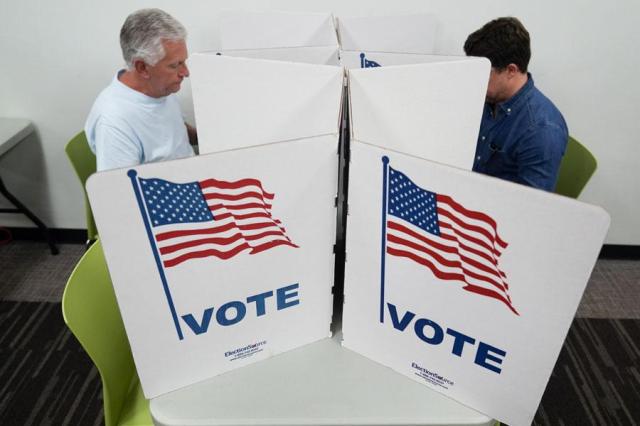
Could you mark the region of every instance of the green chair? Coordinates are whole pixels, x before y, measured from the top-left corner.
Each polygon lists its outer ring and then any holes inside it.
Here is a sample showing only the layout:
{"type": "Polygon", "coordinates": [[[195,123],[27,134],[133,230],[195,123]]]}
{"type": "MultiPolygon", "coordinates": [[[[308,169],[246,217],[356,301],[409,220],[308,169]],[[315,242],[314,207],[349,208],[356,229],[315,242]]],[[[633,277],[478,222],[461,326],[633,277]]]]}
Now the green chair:
{"type": "Polygon", "coordinates": [[[99,371],[102,380],[105,422],[105,426],[126,425],[152,425],[148,402],[143,395],[120,313],[103,254],[101,243],[98,239],[86,252],[75,267],[67,283],[62,300],[62,308],[64,320],[69,328],[89,355],[99,371]]]}
{"type": "Polygon", "coordinates": [[[597,168],[597,160],[588,149],[572,137],[569,137],[567,147],[563,158],[560,167],[555,193],[573,198],[578,197],[597,168]]]}
{"type": "Polygon", "coordinates": [[[90,175],[96,172],[96,158],[89,147],[84,130],[70,140],[65,147],[65,151],[80,181],[84,191],[85,199],[85,204],[87,227],[87,243],[91,242],[97,239],[98,233],[87,196],[85,187],[86,181],[90,175]]]}

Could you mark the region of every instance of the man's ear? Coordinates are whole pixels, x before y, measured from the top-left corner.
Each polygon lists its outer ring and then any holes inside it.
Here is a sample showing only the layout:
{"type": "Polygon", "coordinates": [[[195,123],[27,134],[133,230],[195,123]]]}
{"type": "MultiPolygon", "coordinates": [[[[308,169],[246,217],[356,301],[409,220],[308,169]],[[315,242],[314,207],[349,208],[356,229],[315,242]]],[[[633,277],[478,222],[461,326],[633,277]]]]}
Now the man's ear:
{"type": "Polygon", "coordinates": [[[506,66],[506,70],[507,70],[510,77],[515,75],[521,73],[520,69],[519,68],[516,64],[512,63],[511,63],[506,66]]]}
{"type": "Polygon", "coordinates": [[[144,78],[149,78],[149,66],[143,60],[137,59],[134,62],[134,69],[137,74],[144,78]]]}

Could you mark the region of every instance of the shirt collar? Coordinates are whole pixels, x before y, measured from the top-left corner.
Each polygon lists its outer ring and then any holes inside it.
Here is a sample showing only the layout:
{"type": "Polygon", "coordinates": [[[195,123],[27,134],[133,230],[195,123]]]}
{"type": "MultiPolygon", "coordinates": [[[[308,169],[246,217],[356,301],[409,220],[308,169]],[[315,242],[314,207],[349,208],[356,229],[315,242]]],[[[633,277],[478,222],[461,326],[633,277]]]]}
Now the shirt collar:
{"type": "Polygon", "coordinates": [[[167,97],[155,98],[149,96],[143,93],[133,89],[121,82],[119,78],[121,74],[125,72],[125,69],[121,69],[115,74],[114,81],[116,85],[121,91],[126,92],[128,97],[136,99],[139,102],[144,104],[155,105],[161,104],[165,101],[167,97]]]}
{"type": "Polygon", "coordinates": [[[506,101],[505,101],[497,105],[504,114],[509,115],[523,105],[534,86],[532,75],[530,73],[526,73],[528,78],[525,84],[516,94],[506,101]]]}

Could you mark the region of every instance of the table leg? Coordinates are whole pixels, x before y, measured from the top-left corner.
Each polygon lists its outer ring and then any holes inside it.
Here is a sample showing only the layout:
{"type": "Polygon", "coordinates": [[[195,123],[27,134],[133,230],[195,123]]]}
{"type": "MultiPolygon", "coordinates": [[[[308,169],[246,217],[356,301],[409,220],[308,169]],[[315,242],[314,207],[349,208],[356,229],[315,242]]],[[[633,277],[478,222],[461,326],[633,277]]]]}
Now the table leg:
{"type": "Polygon", "coordinates": [[[16,207],[16,209],[0,209],[0,213],[21,213],[28,217],[42,232],[50,248],[50,250],[53,255],[57,255],[59,251],[55,244],[53,237],[48,227],[34,214],[29,210],[14,196],[10,193],[4,184],[0,176],[0,193],[16,207]]]}

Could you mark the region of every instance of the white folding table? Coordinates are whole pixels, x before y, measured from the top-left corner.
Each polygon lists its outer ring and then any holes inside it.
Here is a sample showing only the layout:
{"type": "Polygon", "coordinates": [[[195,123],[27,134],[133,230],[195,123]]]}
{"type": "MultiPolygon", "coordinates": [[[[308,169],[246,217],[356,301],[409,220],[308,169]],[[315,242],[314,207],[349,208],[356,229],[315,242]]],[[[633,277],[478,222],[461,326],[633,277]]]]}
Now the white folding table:
{"type": "Polygon", "coordinates": [[[493,425],[495,421],[389,369],[341,346],[341,332],[332,337],[158,397],[151,400],[150,409],[155,424],[163,426],[218,425],[460,425],[493,425]]]}
{"type": "MultiPolygon", "coordinates": [[[[34,131],[34,127],[30,121],[25,119],[0,117],[0,158],[12,148],[34,131]]],[[[14,208],[0,208],[0,213],[21,213],[28,217],[43,233],[49,245],[52,254],[58,254],[58,250],[53,240],[51,233],[44,223],[12,194],[8,190],[4,184],[0,175],[0,193],[10,202],[16,207],[14,208]]]]}

